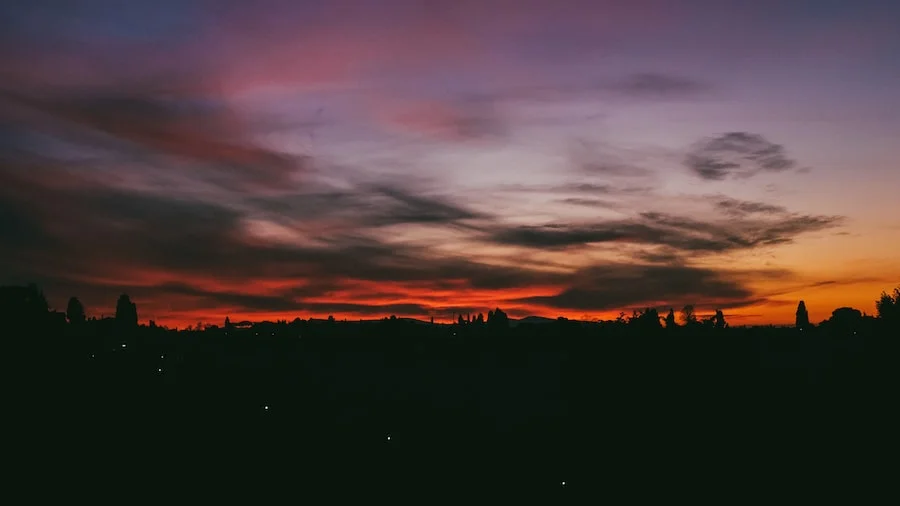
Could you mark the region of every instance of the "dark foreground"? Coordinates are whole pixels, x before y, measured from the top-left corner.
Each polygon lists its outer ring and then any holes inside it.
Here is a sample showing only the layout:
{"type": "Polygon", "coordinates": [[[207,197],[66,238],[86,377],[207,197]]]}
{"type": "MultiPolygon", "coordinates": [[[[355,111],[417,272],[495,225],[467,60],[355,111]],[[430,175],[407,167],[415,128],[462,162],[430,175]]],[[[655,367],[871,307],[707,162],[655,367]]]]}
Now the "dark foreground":
{"type": "Polygon", "coordinates": [[[664,333],[599,332],[560,324],[513,332],[454,335],[454,327],[395,328],[386,324],[375,328],[335,331],[285,326],[271,332],[177,334],[143,328],[136,331],[27,336],[6,356],[11,402],[7,443],[16,459],[17,481],[31,491],[31,498],[109,498],[128,503],[153,497],[163,499],[281,498],[293,501],[322,496],[368,498],[409,496],[425,503],[454,495],[469,500],[524,497],[554,504],[587,494],[621,503],[687,499],[728,503],[743,499],[792,502],[849,493],[855,502],[865,493],[880,496],[895,479],[898,382],[898,337],[872,329],[854,334],[770,329],[664,333]]]}

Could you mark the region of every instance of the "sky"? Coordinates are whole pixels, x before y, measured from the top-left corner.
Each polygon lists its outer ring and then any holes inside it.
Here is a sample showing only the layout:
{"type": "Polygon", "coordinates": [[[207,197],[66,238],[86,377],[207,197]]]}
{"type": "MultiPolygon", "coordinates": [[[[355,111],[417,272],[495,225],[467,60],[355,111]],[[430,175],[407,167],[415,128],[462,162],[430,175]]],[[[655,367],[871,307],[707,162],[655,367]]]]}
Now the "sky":
{"type": "Polygon", "coordinates": [[[173,326],[247,319],[433,317],[438,322],[499,307],[515,318],[534,315],[595,320],[646,307],[677,308],[693,303],[701,315],[721,308],[732,325],[791,323],[799,300],[805,300],[813,321],[825,320],[836,307],[851,306],[872,314],[877,295],[900,284],[900,169],[900,4],[878,0],[683,0],[460,0],[449,2],[402,0],[156,0],[152,2],[98,0],[2,2],[0,21],[0,284],[36,282],[59,311],[76,295],[93,316],[111,315],[121,292],[135,300],[141,320],[173,326]]]}

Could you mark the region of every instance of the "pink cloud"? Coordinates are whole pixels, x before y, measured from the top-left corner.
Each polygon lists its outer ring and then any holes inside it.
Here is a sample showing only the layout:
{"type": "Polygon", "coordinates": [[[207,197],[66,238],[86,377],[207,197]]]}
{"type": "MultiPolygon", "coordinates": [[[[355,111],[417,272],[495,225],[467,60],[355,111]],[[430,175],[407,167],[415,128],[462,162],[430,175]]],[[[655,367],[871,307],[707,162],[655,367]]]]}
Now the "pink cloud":
{"type": "Polygon", "coordinates": [[[504,128],[502,120],[489,104],[470,104],[423,100],[394,101],[382,100],[372,106],[372,114],[378,122],[396,131],[456,142],[488,138],[502,135],[504,128]]]}
{"type": "Polygon", "coordinates": [[[496,43],[506,41],[514,49],[519,40],[538,37],[554,24],[568,31],[584,32],[588,38],[601,38],[612,32],[655,30],[672,21],[671,8],[659,1],[624,2],[575,0],[552,2],[540,0],[504,0],[437,3],[397,0],[370,3],[346,0],[332,2],[312,13],[295,2],[271,1],[223,4],[210,2],[200,17],[195,31],[188,37],[147,42],[108,40],[84,43],[12,48],[5,70],[6,83],[92,85],[160,79],[172,87],[207,93],[234,93],[267,86],[316,87],[355,84],[368,77],[399,73],[408,77],[448,68],[476,68],[490,74],[498,63],[496,43]]]}

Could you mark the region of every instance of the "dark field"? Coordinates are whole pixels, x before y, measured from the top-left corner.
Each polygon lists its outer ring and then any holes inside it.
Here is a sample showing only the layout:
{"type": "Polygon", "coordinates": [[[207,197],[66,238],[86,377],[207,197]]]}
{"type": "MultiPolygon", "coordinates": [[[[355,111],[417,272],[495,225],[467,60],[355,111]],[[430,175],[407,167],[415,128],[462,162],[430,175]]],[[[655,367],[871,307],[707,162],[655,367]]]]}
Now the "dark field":
{"type": "Polygon", "coordinates": [[[244,492],[296,499],[302,491],[352,496],[417,494],[426,490],[435,499],[457,493],[476,501],[482,495],[544,497],[554,502],[587,492],[621,500],[703,498],[729,502],[736,498],[818,494],[833,489],[872,490],[855,485],[861,477],[872,485],[892,476],[890,444],[896,431],[897,339],[877,327],[849,331],[764,328],[655,332],[645,336],[623,327],[599,327],[560,322],[499,331],[386,322],[374,324],[290,324],[226,332],[178,333],[144,327],[125,333],[89,326],[21,339],[26,345],[7,356],[8,370],[16,372],[10,389],[17,407],[6,414],[14,422],[10,440],[38,494],[74,497],[120,489],[125,497],[194,494],[210,499],[244,492]]]}

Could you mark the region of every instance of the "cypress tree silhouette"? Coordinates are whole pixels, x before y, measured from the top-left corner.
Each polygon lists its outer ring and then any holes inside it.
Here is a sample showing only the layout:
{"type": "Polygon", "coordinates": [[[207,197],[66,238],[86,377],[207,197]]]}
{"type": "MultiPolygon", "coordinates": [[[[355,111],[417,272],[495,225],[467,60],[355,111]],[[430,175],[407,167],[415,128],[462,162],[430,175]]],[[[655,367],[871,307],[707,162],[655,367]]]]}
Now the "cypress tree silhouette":
{"type": "Polygon", "coordinates": [[[799,303],[797,308],[795,325],[798,329],[803,330],[808,329],[810,326],[809,316],[806,307],[805,303],[802,299],[799,303]]]}
{"type": "Polygon", "coordinates": [[[115,320],[121,325],[125,327],[137,327],[138,323],[138,317],[136,308],[136,304],[132,302],[127,294],[122,294],[117,301],[115,320]]]}
{"type": "Polygon", "coordinates": [[[71,297],[68,302],[67,307],[66,314],[68,321],[72,324],[81,324],[86,321],[86,317],[84,307],[77,297],[71,297]]]}

